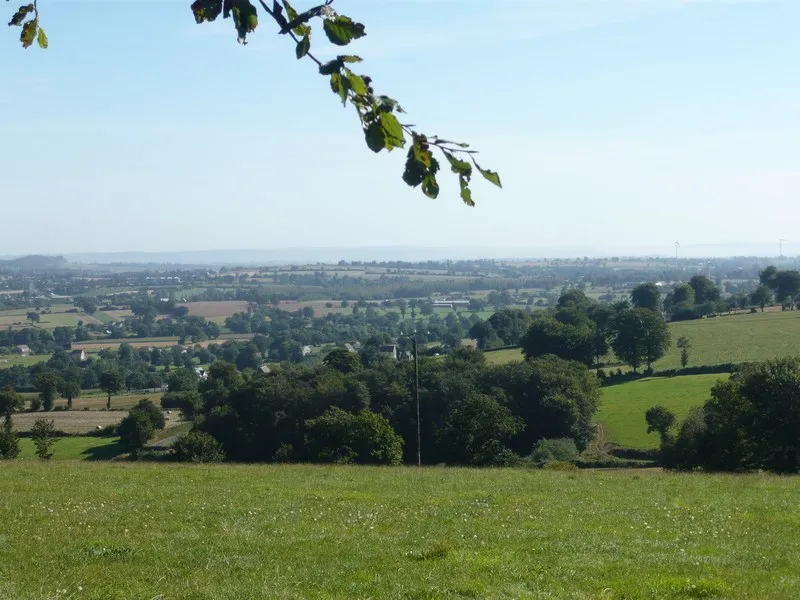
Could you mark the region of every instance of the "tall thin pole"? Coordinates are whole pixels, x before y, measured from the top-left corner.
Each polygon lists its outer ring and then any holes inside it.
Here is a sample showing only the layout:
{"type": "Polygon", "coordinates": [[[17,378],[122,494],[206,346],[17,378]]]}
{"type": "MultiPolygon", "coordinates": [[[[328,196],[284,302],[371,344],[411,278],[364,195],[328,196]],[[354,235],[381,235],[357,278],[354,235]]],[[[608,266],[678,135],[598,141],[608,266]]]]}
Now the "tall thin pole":
{"type": "Polygon", "coordinates": [[[414,356],[415,386],[416,408],[417,443],[417,454],[418,466],[421,466],[421,436],[420,413],[419,384],[418,359],[417,344],[416,338],[412,337],[414,356]]]}

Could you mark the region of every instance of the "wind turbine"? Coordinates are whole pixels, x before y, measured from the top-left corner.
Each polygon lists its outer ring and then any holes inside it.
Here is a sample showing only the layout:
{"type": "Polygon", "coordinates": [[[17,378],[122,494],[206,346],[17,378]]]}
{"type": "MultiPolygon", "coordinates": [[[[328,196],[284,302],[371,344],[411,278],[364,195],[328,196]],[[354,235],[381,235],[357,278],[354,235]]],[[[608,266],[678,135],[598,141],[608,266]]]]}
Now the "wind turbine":
{"type": "Polygon", "coordinates": [[[782,250],[783,242],[788,241],[788,240],[781,238],[779,241],[779,245],[780,251],[779,256],[782,260],[783,256],[783,252],[782,250]]]}
{"type": "Polygon", "coordinates": [[[675,241],[675,254],[676,266],[678,262],[678,253],[679,247],[680,245],[678,241],[675,241]]]}

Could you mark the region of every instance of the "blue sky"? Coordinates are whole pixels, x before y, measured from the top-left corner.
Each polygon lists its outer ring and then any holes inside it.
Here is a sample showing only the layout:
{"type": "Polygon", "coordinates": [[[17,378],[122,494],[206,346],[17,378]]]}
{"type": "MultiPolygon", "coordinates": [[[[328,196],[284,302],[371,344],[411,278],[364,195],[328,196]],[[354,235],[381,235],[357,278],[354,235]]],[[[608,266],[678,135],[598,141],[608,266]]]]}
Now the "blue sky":
{"type": "MultiPolygon", "coordinates": [[[[41,1],[42,22],[51,41],[49,50],[19,48],[16,28],[0,32],[0,222],[0,255],[34,252],[145,251],[312,246],[393,246],[556,247],[660,249],[669,254],[672,244],[776,243],[781,236],[800,247],[795,224],[800,222],[800,1],[546,0],[524,2],[336,0],[336,9],[366,24],[368,36],[347,50],[366,58],[360,69],[374,78],[376,90],[398,98],[421,129],[474,144],[482,164],[500,171],[505,190],[475,181],[476,209],[464,207],[446,173],[436,202],[402,184],[402,153],[374,155],[364,145],[355,114],[343,109],[310,62],[295,60],[293,45],[265,20],[246,47],[238,46],[230,19],[196,26],[187,1],[41,1]]],[[[326,57],[337,53],[317,34],[311,50],[326,57]]],[[[2,3],[9,15],[17,5],[2,3]]]]}

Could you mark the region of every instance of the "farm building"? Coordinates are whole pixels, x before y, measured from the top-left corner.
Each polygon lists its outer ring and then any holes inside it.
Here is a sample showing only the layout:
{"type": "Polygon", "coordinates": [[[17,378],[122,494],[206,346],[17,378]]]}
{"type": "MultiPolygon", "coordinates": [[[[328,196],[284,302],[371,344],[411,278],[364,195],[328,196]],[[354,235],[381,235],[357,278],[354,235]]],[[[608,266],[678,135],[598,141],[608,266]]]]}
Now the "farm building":
{"type": "Polygon", "coordinates": [[[16,347],[16,351],[20,354],[24,356],[30,355],[31,352],[29,347],[26,345],[19,345],[17,346],[16,347]]]}
{"type": "Polygon", "coordinates": [[[387,355],[393,359],[397,361],[398,355],[397,345],[382,345],[379,350],[381,353],[387,355]]]}
{"type": "Polygon", "coordinates": [[[79,350],[73,350],[70,354],[74,361],[79,362],[83,362],[87,360],[87,355],[84,349],[79,350]]]}

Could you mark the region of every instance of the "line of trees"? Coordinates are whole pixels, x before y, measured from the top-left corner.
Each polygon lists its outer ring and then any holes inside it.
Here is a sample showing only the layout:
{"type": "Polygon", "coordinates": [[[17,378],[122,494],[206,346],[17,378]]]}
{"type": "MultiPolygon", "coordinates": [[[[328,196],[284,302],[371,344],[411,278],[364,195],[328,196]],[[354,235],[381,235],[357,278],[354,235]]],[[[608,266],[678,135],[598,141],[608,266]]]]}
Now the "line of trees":
{"type": "MultiPolygon", "coordinates": [[[[269,373],[240,373],[233,364],[220,361],[210,367],[207,381],[185,381],[163,400],[171,407],[179,407],[194,418],[196,436],[182,446],[181,455],[197,460],[191,446],[196,442],[208,451],[210,435],[228,459],[238,461],[304,461],[373,464],[396,464],[415,461],[417,452],[413,362],[378,358],[365,365],[358,354],[337,348],[321,364],[312,366],[285,364],[269,373]]],[[[470,465],[511,465],[530,455],[541,439],[571,439],[577,448],[584,449],[593,436],[592,418],[599,404],[599,380],[582,364],[551,356],[500,366],[488,365],[482,352],[464,348],[443,359],[419,358],[419,388],[421,411],[421,452],[424,462],[470,465]]]]}

